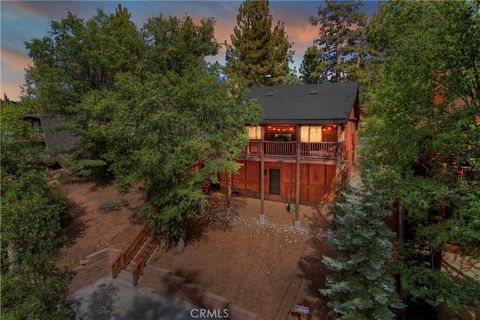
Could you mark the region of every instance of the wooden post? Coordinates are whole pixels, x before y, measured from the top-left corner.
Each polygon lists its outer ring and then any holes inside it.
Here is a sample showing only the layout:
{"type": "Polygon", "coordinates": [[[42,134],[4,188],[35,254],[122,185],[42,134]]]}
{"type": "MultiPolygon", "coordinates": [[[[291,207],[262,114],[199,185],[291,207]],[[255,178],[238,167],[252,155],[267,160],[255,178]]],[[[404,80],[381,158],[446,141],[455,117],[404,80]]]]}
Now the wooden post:
{"type": "Polygon", "coordinates": [[[264,127],[262,124],[261,129],[261,137],[260,156],[261,160],[260,167],[260,208],[259,223],[263,224],[264,223],[265,223],[264,200],[265,191],[264,174],[265,169],[264,162],[264,127]]]}
{"type": "Polygon", "coordinates": [[[301,127],[297,125],[296,128],[296,171],[295,194],[295,214],[293,223],[294,227],[299,228],[300,226],[299,214],[300,212],[300,203],[299,205],[300,199],[300,166],[301,144],[301,127]]]}
{"type": "Polygon", "coordinates": [[[232,174],[230,173],[228,173],[227,178],[227,186],[226,205],[226,210],[227,214],[229,214],[233,213],[232,202],[232,174]]]}

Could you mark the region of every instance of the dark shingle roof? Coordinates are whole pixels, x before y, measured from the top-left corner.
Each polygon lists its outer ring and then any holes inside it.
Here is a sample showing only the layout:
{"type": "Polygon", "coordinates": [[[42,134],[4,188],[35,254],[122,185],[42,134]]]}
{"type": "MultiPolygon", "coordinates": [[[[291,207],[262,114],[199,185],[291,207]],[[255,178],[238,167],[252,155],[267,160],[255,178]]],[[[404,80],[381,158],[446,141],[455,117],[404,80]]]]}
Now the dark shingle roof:
{"type": "Polygon", "coordinates": [[[315,84],[309,85],[294,85],[262,87],[253,87],[247,96],[256,99],[264,111],[262,123],[281,123],[304,124],[343,123],[347,122],[357,97],[358,89],[358,84],[355,82],[348,82],[344,83],[315,84]]]}
{"type": "Polygon", "coordinates": [[[42,128],[44,133],[45,139],[45,143],[47,147],[63,153],[69,151],[77,138],[69,131],[62,128],[66,121],[64,117],[59,116],[49,117],[43,117],[42,115],[41,120],[42,128]]]}

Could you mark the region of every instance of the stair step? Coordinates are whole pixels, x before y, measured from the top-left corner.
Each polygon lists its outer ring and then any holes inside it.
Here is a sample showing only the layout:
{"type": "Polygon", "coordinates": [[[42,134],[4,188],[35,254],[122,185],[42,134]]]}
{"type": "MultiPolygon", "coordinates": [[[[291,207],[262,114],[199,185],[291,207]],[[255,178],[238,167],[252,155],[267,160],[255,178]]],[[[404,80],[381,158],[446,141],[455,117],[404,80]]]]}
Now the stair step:
{"type": "Polygon", "coordinates": [[[127,280],[132,281],[132,273],[126,270],[122,270],[118,275],[117,278],[127,280]]]}
{"type": "Polygon", "coordinates": [[[119,275],[115,280],[117,282],[129,287],[134,287],[133,284],[133,279],[132,274],[128,272],[122,271],[119,275]],[[123,276],[122,274],[123,272],[123,276]]]}

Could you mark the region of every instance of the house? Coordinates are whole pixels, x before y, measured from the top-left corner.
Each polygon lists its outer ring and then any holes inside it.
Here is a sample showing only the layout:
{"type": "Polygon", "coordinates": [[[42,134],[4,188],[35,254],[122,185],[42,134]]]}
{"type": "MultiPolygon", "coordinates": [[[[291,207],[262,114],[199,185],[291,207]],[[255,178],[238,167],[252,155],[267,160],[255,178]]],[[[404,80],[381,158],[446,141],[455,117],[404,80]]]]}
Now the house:
{"type": "Polygon", "coordinates": [[[67,120],[61,116],[41,116],[37,114],[28,114],[23,117],[23,119],[31,124],[32,130],[32,139],[44,144],[47,149],[52,152],[61,155],[65,155],[72,147],[77,138],[69,131],[63,127],[67,120]]]}
{"type": "MultiPolygon", "coordinates": [[[[231,206],[231,191],[247,197],[256,197],[261,199],[260,222],[265,220],[264,199],[287,202],[293,204],[318,204],[331,200],[336,191],[341,187],[342,182],[350,176],[355,158],[356,135],[360,113],[358,92],[359,88],[356,82],[263,87],[253,88],[248,96],[256,99],[263,109],[263,117],[259,126],[248,126],[249,142],[238,160],[241,165],[240,171],[233,175],[220,175],[220,187],[227,189],[227,207],[231,206]]],[[[299,226],[299,206],[293,206],[295,210],[294,225],[299,226]]]]}

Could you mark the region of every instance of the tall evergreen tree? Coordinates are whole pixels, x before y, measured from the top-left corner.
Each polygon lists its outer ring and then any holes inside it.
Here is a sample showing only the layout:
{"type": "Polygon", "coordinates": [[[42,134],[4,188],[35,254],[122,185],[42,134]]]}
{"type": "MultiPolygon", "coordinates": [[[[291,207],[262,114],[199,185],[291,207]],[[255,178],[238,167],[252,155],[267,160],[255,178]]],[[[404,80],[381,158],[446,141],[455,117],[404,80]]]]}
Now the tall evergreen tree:
{"type": "Polygon", "coordinates": [[[324,6],[318,8],[317,15],[309,18],[310,23],[315,26],[319,26],[319,37],[314,41],[323,52],[322,65],[322,72],[327,81],[338,82],[350,79],[356,79],[362,76],[361,74],[363,67],[366,54],[365,29],[367,19],[365,15],[359,12],[361,1],[341,1],[327,0],[324,6]]]}
{"type": "Polygon", "coordinates": [[[292,45],[286,36],[283,22],[278,21],[276,25],[272,28],[272,17],[269,11],[269,0],[245,0],[240,7],[237,17],[237,26],[235,26],[230,45],[225,43],[227,48],[226,55],[226,71],[230,74],[236,74],[246,79],[249,85],[271,85],[283,83],[285,76],[289,74],[289,62],[291,62],[293,56],[292,45]]]}
{"type": "Polygon", "coordinates": [[[331,299],[329,303],[333,310],[340,315],[340,319],[364,320],[377,319],[387,320],[395,317],[391,309],[402,308],[401,304],[395,296],[396,288],[394,279],[389,270],[392,258],[392,242],[393,234],[385,224],[384,219],[392,213],[383,207],[378,198],[378,190],[374,190],[371,184],[360,187],[352,187],[334,207],[336,228],[329,235],[328,242],[335,251],[336,258],[324,257],[323,262],[330,271],[326,281],[327,288],[320,291],[331,299]]]}
{"type": "Polygon", "coordinates": [[[313,46],[308,47],[305,53],[299,70],[300,74],[300,78],[304,84],[314,84],[319,82],[322,75],[321,69],[323,71],[321,64],[322,52],[317,46],[313,45],[313,46]]]}

